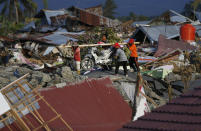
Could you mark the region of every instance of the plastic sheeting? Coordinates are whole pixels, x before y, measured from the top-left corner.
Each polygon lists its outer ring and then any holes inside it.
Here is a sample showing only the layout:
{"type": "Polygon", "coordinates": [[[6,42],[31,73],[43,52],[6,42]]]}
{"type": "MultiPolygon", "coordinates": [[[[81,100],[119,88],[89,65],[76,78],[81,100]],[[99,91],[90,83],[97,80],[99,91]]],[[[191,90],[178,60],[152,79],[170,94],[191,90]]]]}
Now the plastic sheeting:
{"type": "MultiPolygon", "coordinates": [[[[136,110],[137,108],[136,113],[136,114],[133,119],[133,120],[137,120],[139,117],[143,116],[146,112],[150,112],[150,109],[147,102],[146,98],[140,94],[138,94],[140,95],[136,97],[136,100],[134,98],[135,91],[136,87],[136,84],[132,84],[123,82],[122,84],[121,82],[121,86],[122,88],[126,93],[128,97],[131,101],[133,103],[134,103],[134,99],[136,101],[136,107],[137,105],[136,110]]],[[[142,86],[141,89],[140,87],[141,92],[145,94],[144,89],[142,86]]]]}
{"type": "MultiPolygon", "coordinates": [[[[138,118],[145,115],[145,113],[151,112],[150,111],[150,109],[147,102],[146,98],[143,96],[141,95],[143,94],[138,94],[140,95],[136,97],[136,105],[137,107],[136,114],[133,119],[133,121],[137,120],[138,118]]],[[[141,90],[141,92],[145,94],[143,86],[140,90],[141,90]]]]}
{"type": "Polygon", "coordinates": [[[10,110],[10,107],[8,103],[0,91],[0,106],[1,104],[0,109],[0,115],[4,114],[5,113],[10,110]]]}

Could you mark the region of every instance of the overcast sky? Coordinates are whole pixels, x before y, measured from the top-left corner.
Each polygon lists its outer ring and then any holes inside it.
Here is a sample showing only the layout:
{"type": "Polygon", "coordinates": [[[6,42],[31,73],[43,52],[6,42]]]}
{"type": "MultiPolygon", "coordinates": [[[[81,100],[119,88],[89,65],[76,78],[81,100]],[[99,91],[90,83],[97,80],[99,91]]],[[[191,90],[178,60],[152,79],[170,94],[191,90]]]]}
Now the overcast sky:
{"type": "MultiPolygon", "coordinates": [[[[114,0],[117,5],[118,8],[116,10],[118,16],[125,16],[129,14],[129,12],[133,12],[136,14],[141,15],[152,16],[159,15],[165,11],[169,9],[176,10],[174,11],[181,12],[183,9],[185,4],[192,0],[114,0]]],[[[49,1],[48,5],[49,9],[53,9],[68,8],[68,7],[73,5],[78,7],[85,8],[92,6],[94,6],[100,4],[104,4],[105,0],[47,0],[49,1]]],[[[40,10],[43,6],[42,4],[42,0],[33,0],[36,1],[38,4],[40,10]]]]}

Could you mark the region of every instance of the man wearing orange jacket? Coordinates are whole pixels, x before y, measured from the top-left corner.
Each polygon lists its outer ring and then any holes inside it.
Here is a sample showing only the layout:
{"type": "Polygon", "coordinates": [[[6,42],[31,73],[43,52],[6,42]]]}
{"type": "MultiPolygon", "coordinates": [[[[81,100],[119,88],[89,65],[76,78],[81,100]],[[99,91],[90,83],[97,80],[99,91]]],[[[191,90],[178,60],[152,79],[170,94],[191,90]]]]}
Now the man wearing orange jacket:
{"type": "Polygon", "coordinates": [[[134,69],[132,70],[136,71],[134,72],[139,71],[138,59],[138,55],[136,45],[134,43],[134,39],[130,39],[128,43],[128,47],[131,53],[130,55],[129,62],[130,67],[134,69]]]}

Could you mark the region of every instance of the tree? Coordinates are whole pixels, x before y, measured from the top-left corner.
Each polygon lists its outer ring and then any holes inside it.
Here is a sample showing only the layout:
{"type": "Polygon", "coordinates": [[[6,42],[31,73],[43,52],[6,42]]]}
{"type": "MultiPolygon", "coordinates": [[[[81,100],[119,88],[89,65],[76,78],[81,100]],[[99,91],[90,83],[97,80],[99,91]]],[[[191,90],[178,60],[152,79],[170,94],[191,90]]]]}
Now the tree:
{"type": "Polygon", "coordinates": [[[189,1],[191,2],[185,4],[184,9],[182,14],[188,17],[190,17],[191,13],[192,15],[192,9],[193,11],[192,5],[193,1],[189,1]]]}
{"type": "Polygon", "coordinates": [[[138,17],[138,21],[145,21],[150,19],[148,17],[143,15],[139,15],[138,17]]]}
{"type": "Polygon", "coordinates": [[[114,15],[115,14],[117,13],[114,11],[117,7],[114,1],[112,0],[106,0],[106,1],[103,7],[103,15],[106,17],[113,19],[115,18],[114,15]]]}
{"type": "Polygon", "coordinates": [[[192,6],[194,10],[194,11],[200,6],[201,2],[201,0],[195,0],[192,2],[192,6]]]}
{"type": "Polygon", "coordinates": [[[20,18],[23,18],[23,12],[26,12],[26,14],[31,15],[37,11],[37,7],[36,3],[31,0],[0,0],[0,5],[3,5],[3,7],[1,11],[1,15],[5,15],[4,16],[8,15],[8,19],[12,21],[13,20],[14,20],[18,23],[20,18]]]}
{"type": "Polygon", "coordinates": [[[195,13],[195,11],[199,11],[200,13],[201,9],[201,0],[193,0],[195,1],[191,1],[185,4],[182,14],[192,19],[194,19],[192,15],[194,10],[195,13]]]}
{"type": "Polygon", "coordinates": [[[130,19],[134,21],[137,19],[137,15],[135,13],[131,12],[129,14],[130,19]]]}
{"type": "Polygon", "coordinates": [[[43,0],[44,9],[47,9],[48,7],[48,0],[43,0]]]}

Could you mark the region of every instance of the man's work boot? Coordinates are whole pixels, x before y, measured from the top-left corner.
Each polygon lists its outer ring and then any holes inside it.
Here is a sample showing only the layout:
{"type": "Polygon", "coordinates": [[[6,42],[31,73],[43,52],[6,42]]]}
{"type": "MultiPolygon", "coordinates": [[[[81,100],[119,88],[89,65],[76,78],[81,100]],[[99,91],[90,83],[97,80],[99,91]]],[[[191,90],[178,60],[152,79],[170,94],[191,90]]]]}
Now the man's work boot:
{"type": "Polygon", "coordinates": [[[80,70],[79,71],[78,69],[77,74],[80,75],[80,70]]]}

